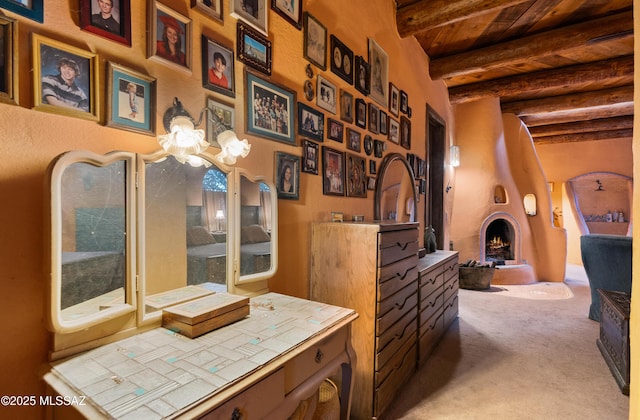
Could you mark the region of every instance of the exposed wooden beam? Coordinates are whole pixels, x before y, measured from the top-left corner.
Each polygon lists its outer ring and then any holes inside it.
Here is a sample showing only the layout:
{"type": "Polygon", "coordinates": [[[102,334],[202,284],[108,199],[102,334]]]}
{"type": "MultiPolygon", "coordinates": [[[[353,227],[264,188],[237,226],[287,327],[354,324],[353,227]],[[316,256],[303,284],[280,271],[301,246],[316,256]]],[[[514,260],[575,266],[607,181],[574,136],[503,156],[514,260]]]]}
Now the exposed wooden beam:
{"type": "Polygon", "coordinates": [[[552,144],[591,141],[624,139],[631,139],[633,134],[633,129],[624,129],[622,130],[595,132],[571,134],[552,136],[547,136],[533,139],[535,145],[544,144],[552,144]]]}
{"type": "Polygon", "coordinates": [[[516,67],[530,61],[553,55],[562,55],[572,50],[584,49],[585,45],[625,38],[633,39],[633,16],[632,11],[621,13],[544,32],[470,51],[432,60],[429,65],[429,73],[433,80],[444,79],[482,72],[506,66],[516,67]]]}
{"type": "Polygon", "coordinates": [[[471,18],[525,2],[531,0],[421,0],[417,2],[401,8],[396,11],[396,26],[401,37],[407,37],[426,30],[452,23],[465,19],[471,18]]]}
{"type": "Polygon", "coordinates": [[[543,137],[592,132],[610,131],[614,131],[633,128],[633,116],[623,116],[625,117],[606,118],[587,121],[582,121],[567,123],[530,127],[529,130],[532,137],[542,139],[543,137]]]}
{"type": "Polygon", "coordinates": [[[620,85],[633,83],[633,71],[634,67],[633,56],[625,56],[613,59],[547,70],[507,77],[488,81],[453,87],[449,89],[449,96],[451,104],[459,104],[473,101],[488,97],[495,97],[508,96],[514,92],[527,93],[535,92],[541,94],[547,90],[560,87],[566,90],[572,86],[586,83],[591,81],[595,82],[610,79],[617,79],[620,85]]]}
{"type": "Polygon", "coordinates": [[[613,118],[623,116],[634,116],[634,108],[633,104],[625,104],[623,105],[613,105],[605,108],[573,110],[559,112],[539,114],[535,114],[519,117],[529,128],[537,126],[566,123],[580,121],[586,121],[605,118],[613,118]]]}

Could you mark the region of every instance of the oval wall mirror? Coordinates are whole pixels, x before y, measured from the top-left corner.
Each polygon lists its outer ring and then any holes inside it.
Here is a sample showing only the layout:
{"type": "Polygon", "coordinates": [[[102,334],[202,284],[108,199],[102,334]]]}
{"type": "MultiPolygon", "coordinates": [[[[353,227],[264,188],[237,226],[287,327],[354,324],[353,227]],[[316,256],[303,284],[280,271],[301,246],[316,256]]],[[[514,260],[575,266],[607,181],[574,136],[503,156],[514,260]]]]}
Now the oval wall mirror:
{"type": "Polygon", "coordinates": [[[407,222],[416,222],[416,216],[417,194],[413,171],[405,158],[400,153],[393,153],[386,156],[382,162],[379,171],[379,175],[377,179],[374,198],[374,219],[382,221],[407,222]]]}

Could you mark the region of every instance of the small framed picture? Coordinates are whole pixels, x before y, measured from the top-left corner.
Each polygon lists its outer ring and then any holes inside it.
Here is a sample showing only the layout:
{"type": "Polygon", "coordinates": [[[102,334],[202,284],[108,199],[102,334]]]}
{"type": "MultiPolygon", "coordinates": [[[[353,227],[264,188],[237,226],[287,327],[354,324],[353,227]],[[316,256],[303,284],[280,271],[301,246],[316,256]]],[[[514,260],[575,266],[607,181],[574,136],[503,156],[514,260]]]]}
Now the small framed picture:
{"type": "Polygon", "coordinates": [[[400,111],[405,114],[409,114],[409,106],[408,93],[401,89],[400,94],[400,111]]]}
{"type": "Polygon", "coordinates": [[[354,57],[353,52],[334,35],[331,35],[330,40],[331,71],[350,84],[353,84],[353,77],[354,57]]]}
{"type": "Polygon", "coordinates": [[[375,104],[371,103],[368,104],[369,108],[369,131],[370,131],[375,134],[379,134],[379,122],[380,110],[375,104]]]}
{"type": "Polygon", "coordinates": [[[388,140],[396,144],[399,144],[400,134],[400,129],[399,122],[393,118],[389,117],[388,120],[388,140]]]}
{"type": "Polygon", "coordinates": [[[126,45],[131,46],[131,23],[130,0],[80,0],[80,27],[84,30],[120,43],[126,45]]]}
{"type": "Polygon", "coordinates": [[[323,70],[326,70],[326,57],[327,31],[324,25],[317,20],[317,19],[307,12],[304,12],[304,57],[313,64],[323,70]]]}
{"type": "Polygon", "coordinates": [[[354,151],[359,152],[360,152],[362,147],[361,144],[361,133],[350,128],[347,128],[347,148],[354,151]]]}
{"type": "Polygon", "coordinates": [[[106,125],[126,130],[153,136],[155,135],[156,107],[156,79],[149,76],[111,62],[107,62],[107,91],[108,95],[107,102],[107,112],[106,125]]]}
{"type": "Polygon", "coordinates": [[[293,91],[262,79],[256,75],[245,70],[245,100],[246,112],[245,116],[247,132],[274,140],[294,145],[296,144],[295,133],[295,113],[296,93],[293,91]],[[279,117],[271,118],[271,113],[279,117]]]}
{"type": "Polygon", "coordinates": [[[235,97],[234,62],[234,54],[232,50],[222,45],[203,34],[201,43],[202,53],[202,75],[203,87],[230,97],[235,97]]]}
{"type": "Polygon", "coordinates": [[[356,63],[355,61],[356,70],[355,85],[356,89],[365,95],[368,95],[370,90],[369,83],[370,85],[370,66],[362,56],[356,56],[356,63]]]}
{"type": "Polygon", "coordinates": [[[300,179],[300,157],[283,152],[275,152],[276,160],[276,187],[279,199],[293,199],[298,200],[300,187],[299,183],[300,179]]]}
{"type": "Polygon", "coordinates": [[[380,109],[379,126],[379,133],[385,135],[389,134],[388,133],[388,117],[387,113],[381,110],[380,109]]]}
{"type": "Polygon", "coordinates": [[[328,132],[327,137],[332,140],[337,141],[342,143],[344,135],[344,125],[340,122],[332,118],[328,118],[327,121],[328,128],[328,132]]]}
{"type": "Polygon", "coordinates": [[[14,60],[14,57],[18,57],[17,52],[17,42],[18,38],[17,21],[8,17],[0,16],[0,102],[13,104],[17,104],[18,92],[18,60],[14,60]]]}
{"type": "Polygon", "coordinates": [[[356,101],[356,125],[362,128],[366,128],[367,118],[367,105],[363,99],[358,98],[356,101]]]}
{"type": "Polygon", "coordinates": [[[347,181],[346,195],[349,197],[361,197],[366,198],[367,192],[366,159],[351,153],[346,153],[347,181]]]}
{"type": "MultiPolygon", "coordinates": [[[[376,178],[377,177],[372,176],[368,176],[367,179],[367,188],[370,190],[375,190],[376,178]]],[[[374,165],[375,167],[375,161],[373,161],[374,165]]],[[[370,172],[373,174],[375,174],[375,172],[370,172]]],[[[372,162],[371,160],[370,163],[372,162]]]]}
{"type": "Polygon", "coordinates": [[[237,27],[237,52],[238,60],[267,75],[271,75],[272,67],[272,59],[271,55],[272,45],[268,39],[242,22],[238,22],[237,27]]]}
{"type": "Polygon", "coordinates": [[[322,148],[323,160],[323,194],[327,195],[344,196],[345,192],[344,184],[345,180],[345,153],[337,150],[324,146],[322,148]]]}
{"type": "Polygon", "coordinates": [[[44,17],[43,6],[44,0],[0,0],[0,8],[7,10],[20,15],[37,22],[43,23],[44,17]]]}
{"type": "Polygon", "coordinates": [[[366,155],[369,156],[373,153],[373,140],[371,136],[367,134],[367,135],[364,136],[363,145],[364,150],[366,155]]]}
{"type": "Polygon", "coordinates": [[[212,98],[207,98],[207,107],[209,110],[209,115],[207,119],[207,139],[209,143],[215,147],[220,147],[217,141],[217,136],[224,131],[235,129],[235,110],[233,106],[220,102],[212,98]]]}
{"type": "Polygon", "coordinates": [[[406,149],[411,150],[411,121],[407,118],[401,115],[400,128],[400,145],[406,149]]]}
{"type": "Polygon", "coordinates": [[[271,9],[273,10],[291,24],[298,29],[301,29],[302,4],[302,0],[271,0],[271,9]]]}
{"type": "Polygon", "coordinates": [[[235,18],[245,22],[257,30],[265,36],[268,36],[268,12],[266,4],[267,0],[231,0],[231,16],[235,17],[235,18]]]}
{"type": "Polygon", "coordinates": [[[223,19],[222,0],[191,0],[191,8],[197,10],[210,17],[222,23],[223,19]]]}
{"type": "Polygon", "coordinates": [[[374,156],[377,158],[382,158],[385,147],[384,142],[381,140],[374,140],[374,156]]]}
{"type": "Polygon", "coordinates": [[[298,103],[298,134],[303,135],[311,139],[322,143],[324,139],[324,115],[323,113],[308,106],[302,103],[298,103]]]}
{"type": "Polygon", "coordinates": [[[377,172],[377,165],[375,160],[371,159],[369,161],[369,170],[370,174],[376,174],[377,172]]]}
{"type": "Polygon", "coordinates": [[[305,138],[302,142],[303,155],[302,160],[302,172],[318,175],[318,167],[319,145],[316,143],[306,139],[305,138]]]}
{"type": "Polygon", "coordinates": [[[32,40],[34,91],[34,108],[42,111],[71,116],[91,120],[98,121],[100,116],[99,109],[100,100],[97,88],[99,76],[97,54],[74,47],[52,39],[33,33],[32,40]],[[69,88],[64,88],[59,81],[63,79],[70,81],[69,88]]]}
{"type": "Polygon", "coordinates": [[[353,118],[354,112],[353,108],[354,106],[353,95],[345,90],[341,89],[340,92],[340,119],[346,122],[351,123],[353,122],[353,118]]]}
{"type": "Polygon", "coordinates": [[[192,27],[191,20],[157,1],[155,0],[149,2],[149,19],[148,54],[149,58],[162,63],[184,70],[191,71],[191,58],[192,54],[191,39],[191,35],[192,27]]]}
{"type": "Polygon", "coordinates": [[[322,108],[334,114],[336,113],[337,99],[337,91],[336,86],[319,74],[317,77],[317,105],[322,108]]]}
{"type": "Polygon", "coordinates": [[[385,51],[381,48],[375,40],[369,38],[369,63],[371,68],[370,85],[370,96],[382,106],[386,107],[388,104],[388,56],[385,51]]]}
{"type": "Polygon", "coordinates": [[[399,116],[399,112],[400,94],[399,90],[393,83],[389,83],[389,112],[393,115],[397,117],[399,116]]]}

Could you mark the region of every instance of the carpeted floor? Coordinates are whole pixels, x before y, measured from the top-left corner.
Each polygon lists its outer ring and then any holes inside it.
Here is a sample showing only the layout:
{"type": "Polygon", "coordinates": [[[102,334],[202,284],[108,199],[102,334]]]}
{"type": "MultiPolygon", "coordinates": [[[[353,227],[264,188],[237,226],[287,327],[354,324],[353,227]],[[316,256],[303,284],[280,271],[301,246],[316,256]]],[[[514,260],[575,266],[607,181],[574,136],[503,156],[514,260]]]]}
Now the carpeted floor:
{"type": "MultiPolygon", "coordinates": [[[[459,317],[448,331],[429,359],[400,391],[399,395],[385,415],[384,419],[538,420],[574,419],[589,420],[620,420],[628,418],[628,397],[621,393],[595,343],[599,333],[599,324],[587,318],[590,297],[588,283],[581,267],[570,266],[567,271],[566,286],[570,295],[562,291],[563,287],[557,287],[547,296],[525,292],[527,286],[496,286],[487,291],[459,290],[459,317]]],[[[531,290],[552,291],[541,284],[531,290]]]]}

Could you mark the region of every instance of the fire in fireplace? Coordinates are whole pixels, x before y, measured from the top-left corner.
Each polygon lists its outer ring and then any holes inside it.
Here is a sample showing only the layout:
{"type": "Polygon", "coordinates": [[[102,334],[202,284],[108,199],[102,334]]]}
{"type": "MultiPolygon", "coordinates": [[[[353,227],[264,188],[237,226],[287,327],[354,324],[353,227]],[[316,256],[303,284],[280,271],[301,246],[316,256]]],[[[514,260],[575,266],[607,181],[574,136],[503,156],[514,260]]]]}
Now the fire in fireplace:
{"type": "Polygon", "coordinates": [[[495,261],[497,265],[504,265],[506,261],[514,260],[514,255],[512,247],[515,237],[513,226],[506,219],[496,219],[491,222],[486,229],[485,238],[485,261],[495,261]]]}

